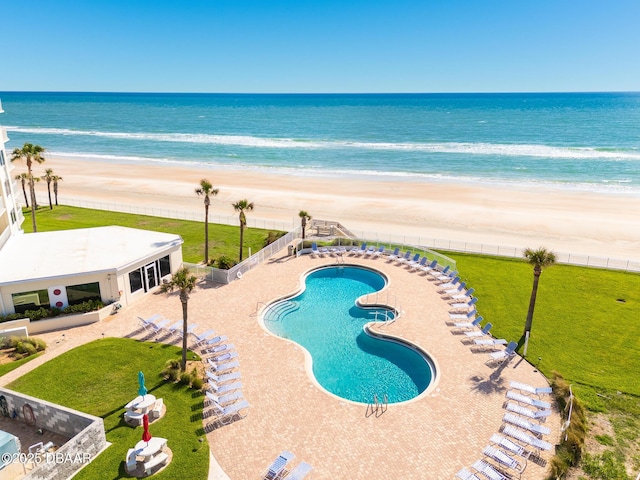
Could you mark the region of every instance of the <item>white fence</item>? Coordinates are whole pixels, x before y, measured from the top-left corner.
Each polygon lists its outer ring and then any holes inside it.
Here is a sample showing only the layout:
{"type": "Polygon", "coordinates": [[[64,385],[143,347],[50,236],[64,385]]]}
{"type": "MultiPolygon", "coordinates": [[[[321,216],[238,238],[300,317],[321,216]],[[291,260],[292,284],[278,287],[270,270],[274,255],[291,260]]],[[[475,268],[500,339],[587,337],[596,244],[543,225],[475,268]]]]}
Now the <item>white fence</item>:
{"type": "Polygon", "coordinates": [[[292,231],[267,246],[235,266],[228,270],[187,263],[183,263],[190,271],[199,276],[203,276],[208,280],[218,283],[228,284],[234,280],[242,278],[245,273],[259,265],[264,261],[283,249],[297,238],[301,237],[301,227],[299,226],[292,231]]]}
{"type": "MultiPolygon", "coordinates": [[[[92,209],[159,217],[200,222],[204,222],[204,204],[200,210],[187,211],[151,206],[143,206],[124,204],[113,202],[102,202],[65,198],[61,204],[66,205],[92,209]]],[[[290,231],[299,224],[299,220],[289,222],[277,221],[266,219],[254,218],[250,215],[247,215],[247,227],[256,228],[269,230],[290,231]]],[[[209,213],[209,223],[239,226],[239,217],[236,215],[222,216],[209,213]]],[[[38,204],[42,206],[48,205],[48,198],[38,196],[38,204]]]]}
{"type": "MultiPolygon", "coordinates": [[[[456,252],[489,255],[516,258],[523,258],[521,248],[496,245],[475,243],[416,236],[382,234],[375,232],[357,232],[353,233],[358,238],[380,245],[402,245],[408,248],[412,247],[433,250],[442,250],[456,252]]],[[[627,260],[595,256],[574,254],[555,251],[557,263],[580,266],[584,266],[640,273],[640,261],[627,260]]]]}
{"type": "MultiPolygon", "coordinates": [[[[366,240],[375,244],[402,245],[413,248],[417,247],[433,250],[444,250],[456,252],[481,254],[517,258],[522,258],[522,248],[458,241],[417,236],[383,234],[376,232],[354,231],[353,234],[356,238],[366,240]]],[[[204,222],[204,207],[199,211],[183,211],[157,207],[130,205],[108,202],[98,202],[65,198],[64,205],[135,214],[204,222]]],[[[640,261],[620,259],[560,252],[555,252],[558,263],[580,266],[584,266],[640,273],[640,261]]],[[[299,219],[294,219],[290,222],[279,222],[270,220],[253,218],[249,215],[247,222],[248,227],[285,231],[299,231],[299,219]]],[[[225,216],[209,214],[209,222],[230,225],[239,225],[238,219],[235,215],[225,216]]],[[[42,201],[39,197],[39,204],[44,205],[49,203],[42,201]]]]}

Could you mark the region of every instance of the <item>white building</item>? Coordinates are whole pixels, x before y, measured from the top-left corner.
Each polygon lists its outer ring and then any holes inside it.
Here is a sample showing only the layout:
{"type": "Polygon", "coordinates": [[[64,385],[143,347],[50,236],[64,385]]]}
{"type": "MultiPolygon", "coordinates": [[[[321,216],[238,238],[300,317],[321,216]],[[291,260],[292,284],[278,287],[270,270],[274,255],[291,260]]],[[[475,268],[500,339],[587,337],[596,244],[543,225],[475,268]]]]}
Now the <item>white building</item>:
{"type": "MultiPolygon", "coordinates": [[[[0,193],[0,316],[51,307],[62,308],[91,299],[100,299],[106,304],[117,302],[124,306],[150,291],[156,290],[164,279],[168,279],[182,264],[182,239],[179,235],[115,226],[25,234],[20,227],[24,219],[15,199],[16,185],[12,173],[14,169],[3,146],[8,140],[5,129],[0,126],[0,193]]],[[[60,322],[52,322],[55,328],[60,328],[60,322]]]]}
{"type": "MultiPolygon", "coordinates": [[[[5,149],[5,143],[9,140],[7,134],[6,129],[2,127],[0,121],[0,250],[10,237],[21,232],[21,226],[24,219],[20,208],[17,207],[16,200],[17,187],[12,172],[14,168],[13,164],[10,162],[5,149]]],[[[2,104],[0,100],[0,114],[3,114],[2,104]]],[[[4,268],[0,263],[0,269],[4,268]]]]}

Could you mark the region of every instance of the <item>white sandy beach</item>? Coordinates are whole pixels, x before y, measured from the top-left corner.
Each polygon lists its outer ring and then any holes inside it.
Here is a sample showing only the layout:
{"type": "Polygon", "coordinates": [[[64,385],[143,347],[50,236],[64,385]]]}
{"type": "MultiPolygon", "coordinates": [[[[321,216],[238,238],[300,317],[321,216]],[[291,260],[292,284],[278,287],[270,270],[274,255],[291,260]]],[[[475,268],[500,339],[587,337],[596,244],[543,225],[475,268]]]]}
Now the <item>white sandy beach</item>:
{"type": "MultiPolygon", "coordinates": [[[[59,188],[59,200],[63,205],[68,199],[166,208],[188,212],[203,210],[202,200],[193,193],[201,178],[208,178],[220,192],[211,202],[211,215],[233,216],[232,202],[245,198],[254,203],[256,209],[248,215],[252,218],[275,220],[289,223],[298,222],[297,213],[305,209],[313,218],[338,221],[356,233],[361,231],[413,236],[522,248],[544,246],[560,252],[636,261],[640,259],[640,223],[636,221],[640,206],[640,197],[546,190],[531,190],[433,182],[392,181],[352,178],[310,177],[266,173],[253,170],[238,170],[152,165],[114,164],[54,156],[38,169],[51,168],[64,179],[59,188]]],[[[38,187],[40,203],[46,198],[46,187],[42,183],[38,187]]]]}

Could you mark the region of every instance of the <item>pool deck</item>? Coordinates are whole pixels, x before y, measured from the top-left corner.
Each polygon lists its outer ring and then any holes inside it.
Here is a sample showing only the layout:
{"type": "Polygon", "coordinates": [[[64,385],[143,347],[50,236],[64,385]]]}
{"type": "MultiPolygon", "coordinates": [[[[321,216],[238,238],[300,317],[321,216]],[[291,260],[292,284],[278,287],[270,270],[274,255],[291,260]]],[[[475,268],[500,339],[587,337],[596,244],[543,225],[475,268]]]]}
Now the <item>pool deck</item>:
{"type": "MultiPolygon", "coordinates": [[[[212,328],[219,334],[227,335],[239,354],[244,396],[250,404],[247,416],[228,425],[212,429],[207,435],[211,450],[222,471],[232,480],[259,479],[274,459],[285,449],[297,455],[291,466],[303,460],[314,467],[307,479],[452,479],[457,471],[479,459],[492,434],[500,431],[506,391],[511,379],[537,386],[547,386],[545,378],[517,356],[506,366],[494,369],[486,365],[488,353],[473,353],[447,325],[449,306],[437,292],[437,286],[419,273],[412,273],[382,257],[376,259],[345,257],[347,264],[362,265],[377,269],[389,278],[388,296],[399,301],[404,314],[399,320],[380,329],[384,334],[400,336],[419,345],[433,357],[439,370],[438,382],[425,395],[404,404],[392,405],[381,415],[367,415],[367,407],[340,399],[325,392],[308,376],[303,349],[293,343],[274,336],[260,326],[257,313],[268,302],[298,291],[302,274],[318,265],[335,265],[335,258],[289,257],[282,251],[232,284],[221,286],[203,283],[192,295],[189,304],[190,324],[198,324],[197,333],[212,328]]],[[[147,317],[158,313],[172,320],[181,319],[181,305],[176,295],[153,294],[146,297],[102,322],[65,331],[41,335],[50,345],[45,354],[1,378],[0,384],[5,384],[56,355],[101,336],[124,336],[138,330],[137,315],[147,317]]],[[[560,437],[560,415],[556,412],[543,424],[552,430],[542,438],[554,445],[560,437]]],[[[545,479],[547,468],[529,460],[521,480],[545,479]]],[[[209,478],[226,478],[220,471],[213,469],[209,478]]],[[[542,452],[542,458],[548,460],[553,452],[542,452]]]]}

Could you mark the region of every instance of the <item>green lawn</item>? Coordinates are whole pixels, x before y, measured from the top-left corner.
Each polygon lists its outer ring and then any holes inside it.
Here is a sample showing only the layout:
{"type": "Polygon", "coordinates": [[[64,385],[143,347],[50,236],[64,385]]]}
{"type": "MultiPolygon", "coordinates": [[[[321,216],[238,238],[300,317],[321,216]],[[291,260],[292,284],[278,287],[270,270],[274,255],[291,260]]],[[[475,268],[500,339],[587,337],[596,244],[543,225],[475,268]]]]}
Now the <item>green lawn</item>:
{"type": "MultiPolygon", "coordinates": [[[[204,258],[204,223],[192,221],[168,219],[164,218],[81,208],[60,205],[51,210],[47,207],[40,207],[36,213],[37,228],[38,232],[115,225],[178,234],[184,239],[183,258],[186,263],[200,263],[204,258]]],[[[237,261],[239,253],[239,227],[219,224],[209,224],[209,258],[218,258],[223,255],[237,261]]],[[[269,230],[246,228],[244,234],[244,242],[243,257],[247,258],[249,249],[254,253],[263,248],[269,230]]],[[[32,232],[31,209],[23,209],[25,220],[22,226],[26,234],[32,232]]]]}
{"type": "MultiPolygon", "coordinates": [[[[541,356],[539,368],[548,377],[555,369],[568,380],[583,386],[640,395],[640,382],[636,379],[640,365],[640,274],[556,264],[542,272],[527,356],[531,363],[536,364],[541,356]]],[[[492,331],[496,336],[517,341],[522,337],[533,280],[533,267],[522,260],[445,252],[456,261],[462,279],[476,289],[478,312],[488,321],[494,324],[492,331]]]]}
{"type": "Polygon", "coordinates": [[[36,358],[42,354],[42,352],[38,352],[38,353],[28,356],[19,360],[12,361],[4,364],[0,364],[0,376],[4,375],[26,363],[36,358]]]}
{"type": "Polygon", "coordinates": [[[188,478],[193,479],[206,479],[209,465],[209,449],[202,426],[203,397],[201,393],[180,385],[167,384],[158,376],[168,358],[180,358],[181,350],[173,346],[157,343],[142,342],[130,339],[107,338],[98,340],[76,348],[53,359],[8,385],[11,389],[104,418],[107,440],[113,444],[74,478],[91,480],[98,478],[129,478],[124,469],[124,460],[128,449],[132,447],[141,439],[143,430],[127,426],[123,421],[124,405],[137,395],[139,369],[145,373],[145,383],[148,390],[158,398],[163,398],[167,409],[166,415],[150,426],[151,435],[168,438],[168,447],[173,451],[173,460],[165,470],[153,478],[164,479],[188,478]]]}

